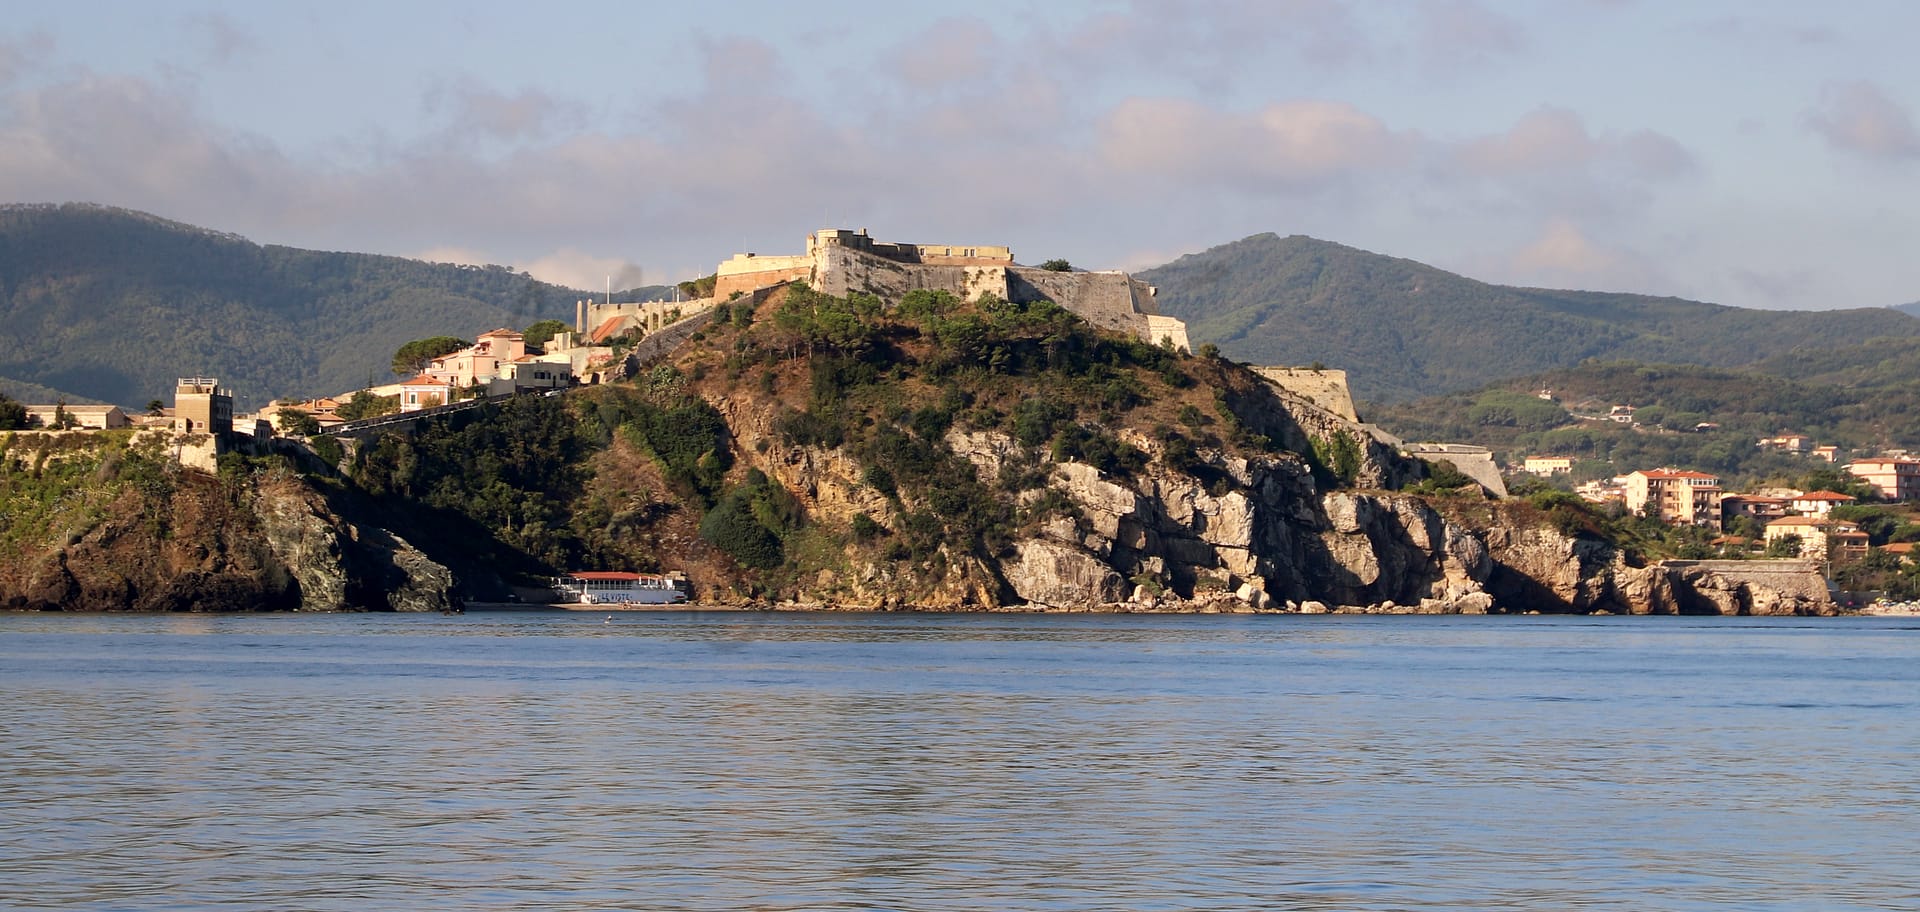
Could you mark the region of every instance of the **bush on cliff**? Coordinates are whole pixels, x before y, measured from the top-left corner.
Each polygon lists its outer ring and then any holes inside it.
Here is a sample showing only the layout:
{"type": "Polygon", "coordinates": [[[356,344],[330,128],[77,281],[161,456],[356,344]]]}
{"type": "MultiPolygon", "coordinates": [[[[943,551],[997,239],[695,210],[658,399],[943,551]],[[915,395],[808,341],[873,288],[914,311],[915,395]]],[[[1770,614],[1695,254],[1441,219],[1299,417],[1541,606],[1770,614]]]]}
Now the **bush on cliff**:
{"type": "Polygon", "coordinates": [[[801,526],[799,504],[782,488],[774,483],[758,469],[750,469],[742,484],[728,492],[700,523],[700,537],[732,557],[744,567],[761,570],[777,569],[784,561],[783,536],[801,526]]]}

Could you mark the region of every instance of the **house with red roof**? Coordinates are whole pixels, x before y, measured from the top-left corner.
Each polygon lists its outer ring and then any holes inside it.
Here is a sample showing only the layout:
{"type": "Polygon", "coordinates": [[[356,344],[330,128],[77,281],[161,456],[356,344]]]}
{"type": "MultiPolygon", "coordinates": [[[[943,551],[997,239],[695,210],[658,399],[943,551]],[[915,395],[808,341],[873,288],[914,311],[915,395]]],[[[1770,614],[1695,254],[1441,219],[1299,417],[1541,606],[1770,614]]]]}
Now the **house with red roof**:
{"type": "Polygon", "coordinates": [[[424,373],[444,379],[456,388],[464,388],[479,384],[484,384],[501,375],[501,365],[513,362],[526,356],[524,337],[522,333],[506,328],[499,328],[480,335],[473,346],[433,359],[424,373]]]}
{"type": "Polygon", "coordinates": [[[1830,491],[1815,491],[1794,495],[1789,504],[1791,512],[1803,516],[1826,517],[1830,515],[1834,507],[1852,504],[1857,499],[1851,496],[1830,491]]]}
{"type": "Polygon", "coordinates": [[[400,412],[411,412],[446,404],[451,401],[454,386],[446,378],[434,376],[425,372],[400,384],[400,412]]]}

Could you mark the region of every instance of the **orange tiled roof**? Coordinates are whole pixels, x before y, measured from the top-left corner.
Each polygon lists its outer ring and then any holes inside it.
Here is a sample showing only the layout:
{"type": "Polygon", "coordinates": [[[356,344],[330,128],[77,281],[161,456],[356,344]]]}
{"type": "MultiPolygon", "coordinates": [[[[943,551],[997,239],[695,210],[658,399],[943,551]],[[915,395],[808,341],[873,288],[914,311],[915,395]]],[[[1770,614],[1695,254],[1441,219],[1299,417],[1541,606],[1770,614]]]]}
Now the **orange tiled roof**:
{"type": "Polygon", "coordinates": [[[1795,496],[1794,500],[1829,501],[1833,502],[1852,501],[1857,499],[1851,496],[1829,491],[1818,491],[1795,496]]]}
{"type": "Polygon", "coordinates": [[[615,316],[607,319],[594,330],[590,337],[590,341],[596,344],[603,342],[617,334],[618,326],[624,321],[625,317],[615,316]]]}

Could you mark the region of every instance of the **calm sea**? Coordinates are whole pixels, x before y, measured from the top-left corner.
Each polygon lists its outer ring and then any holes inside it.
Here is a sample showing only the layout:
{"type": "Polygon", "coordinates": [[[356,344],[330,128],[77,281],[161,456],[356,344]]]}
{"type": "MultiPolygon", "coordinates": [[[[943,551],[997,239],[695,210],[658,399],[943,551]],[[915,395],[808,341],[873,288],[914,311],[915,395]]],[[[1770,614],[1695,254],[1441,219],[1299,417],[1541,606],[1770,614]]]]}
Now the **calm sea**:
{"type": "Polygon", "coordinates": [[[19,909],[1352,910],[1920,909],[1920,627],[1913,619],[1802,619],[841,615],[686,613],[259,616],[0,616],[0,906],[19,909]]]}

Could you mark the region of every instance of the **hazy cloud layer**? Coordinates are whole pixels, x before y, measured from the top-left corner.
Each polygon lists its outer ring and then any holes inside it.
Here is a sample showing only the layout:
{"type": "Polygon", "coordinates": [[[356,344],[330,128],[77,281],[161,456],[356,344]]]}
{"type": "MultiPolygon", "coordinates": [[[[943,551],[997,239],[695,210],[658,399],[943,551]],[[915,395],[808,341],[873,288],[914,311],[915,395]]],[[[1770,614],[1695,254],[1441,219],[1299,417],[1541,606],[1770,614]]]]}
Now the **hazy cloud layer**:
{"type": "MultiPolygon", "coordinates": [[[[1138,267],[1258,231],[1298,232],[1471,269],[1488,280],[1669,292],[1707,288],[1789,305],[1797,292],[1831,305],[1849,301],[1785,266],[1692,268],[1669,232],[1648,229],[1709,188],[1726,159],[1698,118],[1595,112],[1547,87],[1511,89],[1521,65],[1553,56],[1548,30],[1514,3],[1436,0],[1389,7],[1324,0],[1137,1],[1018,23],[984,13],[934,18],[856,56],[824,54],[777,31],[681,35],[672,66],[635,60],[603,97],[574,96],[539,79],[491,80],[480,63],[381,90],[406,93],[415,123],[370,122],[322,144],[295,144],[222,119],[205,80],[52,60],[51,38],[0,31],[0,199],[118,204],[271,242],[499,263],[582,288],[669,281],[704,272],[733,250],[788,251],[822,223],[870,228],[888,238],[1012,243],[1025,260],[1067,255],[1083,265],[1138,267]],[[1418,112],[1393,100],[1433,83],[1455,86],[1418,112]],[[1519,102],[1494,115],[1471,103],[1492,87],[1519,102]]],[[[1920,156],[1920,138],[1899,95],[1874,82],[1827,82],[1799,123],[1842,157],[1899,165],[1920,156]]],[[[191,59],[237,68],[266,56],[268,41],[225,12],[181,17],[191,59]]],[[[1693,26],[1716,42],[1824,48],[1840,40],[1822,26],[1790,30],[1731,17],[1693,26]]],[[[1729,134],[1762,135],[1761,118],[1792,119],[1792,102],[1713,115],[1729,134]]],[[[1633,7],[1587,5],[1580,16],[1630,17],[1633,7]]]]}
{"type": "Polygon", "coordinates": [[[1888,97],[1880,88],[1868,82],[1859,81],[1828,85],[1822,92],[1816,105],[1806,113],[1805,123],[1834,149],[1868,159],[1884,162],[1902,162],[1920,158],[1920,136],[1908,111],[1888,97]]]}

